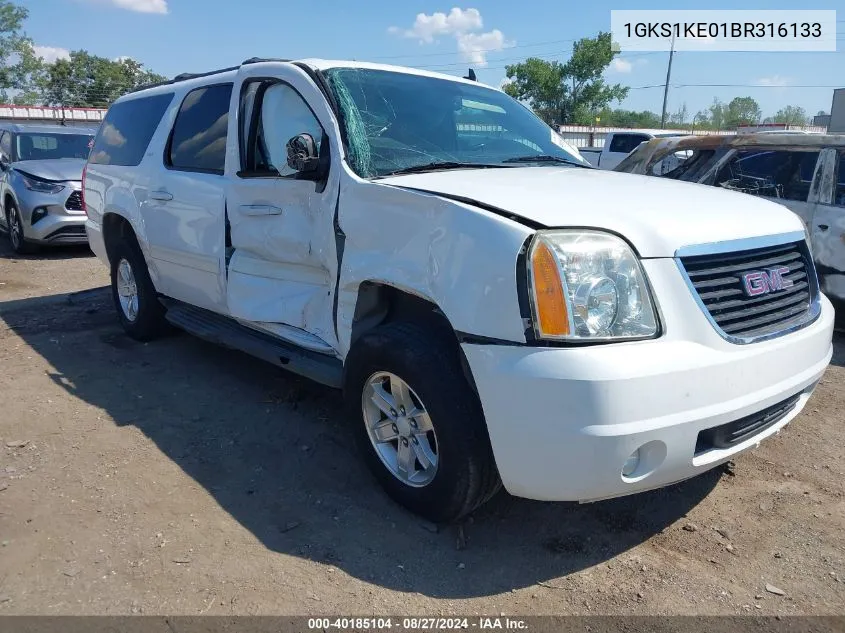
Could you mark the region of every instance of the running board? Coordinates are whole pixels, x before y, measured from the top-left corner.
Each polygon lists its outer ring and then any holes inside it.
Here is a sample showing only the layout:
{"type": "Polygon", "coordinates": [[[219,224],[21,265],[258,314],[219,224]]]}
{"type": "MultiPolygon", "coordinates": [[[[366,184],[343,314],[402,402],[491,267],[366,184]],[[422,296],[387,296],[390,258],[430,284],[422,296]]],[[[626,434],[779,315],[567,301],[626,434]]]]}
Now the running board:
{"type": "Polygon", "coordinates": [[[227,348],[238,350],[328,386],[338,388],[342,386],[343,365],[341,361],[335,357],[304,349],[272,336],[242,325],[233,319],[216,313],[171,299],[161,298],[167,308],[166,317],[170,323],[200,338],[227,348]]]}

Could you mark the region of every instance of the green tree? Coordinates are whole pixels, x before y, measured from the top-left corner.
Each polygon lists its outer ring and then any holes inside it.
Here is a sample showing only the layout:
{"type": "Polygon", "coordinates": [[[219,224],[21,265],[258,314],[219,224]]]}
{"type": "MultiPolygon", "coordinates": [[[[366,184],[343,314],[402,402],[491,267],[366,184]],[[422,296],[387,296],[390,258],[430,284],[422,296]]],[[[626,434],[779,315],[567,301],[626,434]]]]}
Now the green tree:
{"type": "Polygon", "coordinates": [[[709,129],[722,130],[726,123],[726,112],[727,106],[715,97],[708,109],[709,114],[708,121],[708,125],[709,129]]]}
{"type": "Polygon", "coordinates": [[[669,121],[670,127],[675,127],[680,128],[685,127],[687,122],[688,116],[688,109],[685,102],[677,111],[669,116],[669,121]]]}
{"type": "Polygon", "coordinates": [[[724,109],[724,127],[733,128],[743,125],[753,125],[760,121],[762,113],[760,106],[752,97],[735,97],[724,109]]]}
{"type": "Polygon", "coordinates": [[[789,105],[777,111],[772,120],[773,123],[782,123],[792,125],[807,125],[809,117],[803,107],[789,105]]]}
{"type": "Polygon", "coordinates": [[[616,55],[611,48],[611,35],[601,31],[595,38],[583,38],[574,43],[571,58],[564,63],[529,57],[525,62],[506,66],[506,72],[510,82],[503,88],[507,93],[516,98],[527,102],[541,118],[551,125],[559,123],[591,124],[600,111],[614,101],[621,101],[626,97],[629,89],[619,84],[608,85],[601,76],[616,55]]]}
{"type": "Polygon", "coordinates": [[[28,10],[7,0],[0,0],[0,98],[1,102],[32,103],[36,96],[32,86],[41,67],[41,61],[34,53],[32,40],[25,36],[22,30],[23,24],[28,15],[28,10]]]}
{"type": "Polygon", "coordinates": [[[645,110],[640,112],[630,110],[605,108],[600,111],[598,115],[600,119],[599,125],[607,127],[640,128],[658,128],[660,125],[660,115],[650,111],[645,110]]]}
{"type": "Polygon", "coordinates": [[[45,65],[43,75],[40,81],[41,97],[44,103],[48,105],[71,107],[106,107],[123,94],[142,85],[162,81],[164,77],[145,69],[139,62],[127,58],[112,60],[91,54],[84,50],[72,51],[69,59],[60,59],[53,63],[45,65]]]}

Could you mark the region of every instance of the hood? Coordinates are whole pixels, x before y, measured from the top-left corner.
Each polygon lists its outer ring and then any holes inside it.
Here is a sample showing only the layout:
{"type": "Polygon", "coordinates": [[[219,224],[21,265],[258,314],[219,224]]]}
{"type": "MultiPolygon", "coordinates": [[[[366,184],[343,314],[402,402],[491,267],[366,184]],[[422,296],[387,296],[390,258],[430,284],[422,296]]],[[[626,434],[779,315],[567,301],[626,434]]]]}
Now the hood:
{"type": "Polygon", "coordinates": [[[19,161],[14,164],[14,168],[18,171],[44,180],[53,181],[81,181],[83,169],[86,163],[86,159],[69,158],[64,159],[36,160],[19,161]]]}
{"type": "Polygon", "coordinates": [[[412,188],[497,208],[544,227],[589,227],[608,230],[624,236],[643,257],[673,257],[677,249],[684,246],[786,233],[805,230],[803,224],[797,216],[783,206],[749,195],[713,187],[652,177],[573,167],[550,167],[545,166],[446,171],[388,177],[377,181],[392,186],[412,188]]]}

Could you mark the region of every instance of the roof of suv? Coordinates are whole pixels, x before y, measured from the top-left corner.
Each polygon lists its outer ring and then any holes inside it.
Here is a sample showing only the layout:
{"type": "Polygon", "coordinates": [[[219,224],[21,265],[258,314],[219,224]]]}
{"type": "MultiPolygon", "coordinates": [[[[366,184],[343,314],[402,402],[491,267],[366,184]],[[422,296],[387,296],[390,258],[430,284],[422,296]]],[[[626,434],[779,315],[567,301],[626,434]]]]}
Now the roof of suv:
{"type": "Polygon", "coordinates": [[[250,58],[240,65],[211,71],[203,73],[183,73],[168,81],[141,87],[124,95],[117,101],[122,101],[150,91],[165,92],[170,87],[184,83],[189,87],[204,84],[211,76],[217,81],[228,79],[236,74],[243,65],[260,64],[274,65],[281,64],[293,64],[302,65],[317,71],[321,71],[339,67],[389,71],[441,79],[475,85],[479,85],[496,90],[496,88],[460,77],[407,67],[356,61],[310,58],[298,60],[250,58]]]}

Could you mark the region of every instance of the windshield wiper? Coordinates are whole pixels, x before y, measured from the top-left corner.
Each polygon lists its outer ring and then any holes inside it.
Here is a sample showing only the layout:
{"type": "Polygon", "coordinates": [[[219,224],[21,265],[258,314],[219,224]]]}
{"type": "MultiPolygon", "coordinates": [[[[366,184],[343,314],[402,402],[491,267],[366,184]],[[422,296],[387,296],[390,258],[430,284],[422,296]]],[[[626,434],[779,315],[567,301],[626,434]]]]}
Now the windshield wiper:
{"type": "Polygon", "coordinates": [[[556,163],[565,164],[587,168],[594,168],[590,165],[581,163],[577,161],[556,156],[550,155],[530,155],[511,158],[504,160],[503,163],[556,163]]]}
{"type": "Polygon", "coordinates": [[[425,164],[412,166],[396,170],[385,174],[381,174],[381,177],[407,174],[441,170],[460,169],[473,169],[496,168],[505,167],[502,164],[458,162],[454,161],[443,161],[441,162],[433,162],[425,164]]]}

